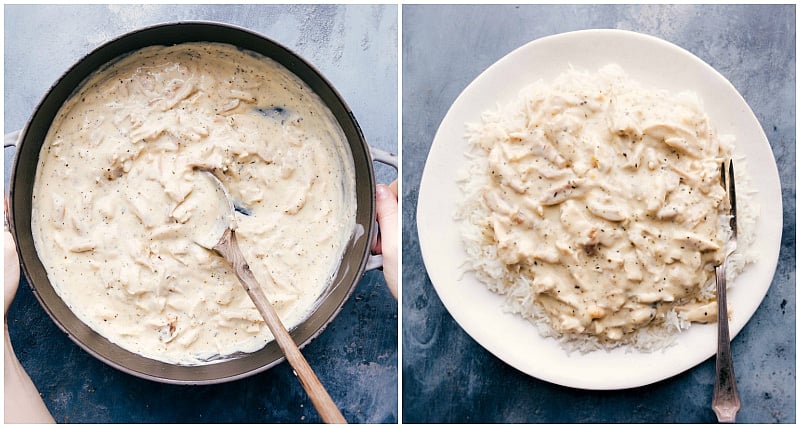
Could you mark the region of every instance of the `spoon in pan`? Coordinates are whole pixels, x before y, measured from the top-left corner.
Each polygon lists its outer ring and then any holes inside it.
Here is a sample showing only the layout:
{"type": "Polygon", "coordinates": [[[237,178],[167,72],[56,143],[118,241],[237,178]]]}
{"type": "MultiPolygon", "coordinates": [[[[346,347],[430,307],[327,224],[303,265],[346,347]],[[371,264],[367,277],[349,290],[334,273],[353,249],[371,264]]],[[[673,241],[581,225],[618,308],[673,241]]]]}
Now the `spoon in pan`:
{"type": "Polygon", "coordinates": [[[229,263],[255,305],[296,374],[324,423],[347,423],[339,410],[293,340],[250,269],[238,245],[235,233],[234,205],[229,193],[221,181],[209,169],[195,168],[199,175],[195,190],[210,192],[206,204],[198,204],[193,221],[195,242],[202,246],[219,254],[229,263]]]}

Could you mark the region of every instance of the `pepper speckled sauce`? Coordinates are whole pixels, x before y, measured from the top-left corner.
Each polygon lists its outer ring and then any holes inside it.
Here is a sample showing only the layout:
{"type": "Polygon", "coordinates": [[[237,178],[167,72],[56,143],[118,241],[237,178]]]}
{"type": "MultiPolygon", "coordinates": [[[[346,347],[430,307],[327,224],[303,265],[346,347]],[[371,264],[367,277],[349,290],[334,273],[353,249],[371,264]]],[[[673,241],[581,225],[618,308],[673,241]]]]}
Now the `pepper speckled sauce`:
{"type": "Polygon", "coordinates": [[[177,364],[201,364],[241,352],[260,350],[273,337],[225,260],[193,241],[192,217],[212,200],[204,198],[196,184],[198,166],[215,170],[240,209],[235,215],[237,238],[256,278],[268,278],[275,285],[264,290],[289,329],[307,318],[338,268],[345,246],[355,227],[355,186],[352,159],[343,132],[323,102],[296,76],[270,59],[223,44],[189,43],[168,47],[151,47],[132,53],[90,78],[60,110],[41,151],[34,189],[32,228],[37,251],[58,294],[82,321],[117,345],[146,357],[177,364]]]}
{"type": "Polygon", "coordinates": [[[570,70],[549,83],[541,81],[524,88],[515,102],[484,114],[481,123],[470,125],[467,134],[472,150],[469,168],[461,181],[466,197],[459,214],[472,267],[491,290],[507,295],[510,309],[532,319],[545,320],[556,336],[582,337],[611,347],[632,341],[638,330],[653,325],[713,321],[717,311],[713,293],[713,266],[721,263],[726,232],[722,221],[727,205],[719,177],[719,163],[732,155],[732,138],[718,136],[695,95],[687,92],[675,94],[640,86],[615,65],[607,66],[592,74],[570,70]]]}

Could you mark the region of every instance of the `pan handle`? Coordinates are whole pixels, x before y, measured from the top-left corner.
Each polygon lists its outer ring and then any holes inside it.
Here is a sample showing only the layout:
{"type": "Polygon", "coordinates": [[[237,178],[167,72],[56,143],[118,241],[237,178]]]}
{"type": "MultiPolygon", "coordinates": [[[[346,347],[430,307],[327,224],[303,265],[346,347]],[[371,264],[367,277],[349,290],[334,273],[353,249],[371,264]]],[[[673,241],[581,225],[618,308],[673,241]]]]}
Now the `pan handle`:
{"type": "MultiPolygon", "coordinates": [[[[18,130],[11,132],[4,135],[4,149],[10,147],[14,147],[16,151],[18,147],[21,135],[21,130],[18,130]]],[[[9,230],[10,220],[10,216],[8,200],[9,196],[7,192],[4,192],[4,231],[9,230]]]]}
{"type": "MultiPolygon", "coordinates": [[[[390,166],[397,170],[398,170],[398,155],[393,153],[379,149],[370,146],[369,148],[371,156],[373,160],[390,166]]],[[[380,254],[371,254],[367,260],[366,271],[383,268],[383,256],[380,254]]],[[[380,231],[377,222],[371,240],[370,248],[373,248],[376,244],[380,231]]]]}
{"type": "Polygon", "coordinates": [[[379,149],[373,147],[369,147],[371,156],[373,160],[393,167],[396,171],[398,168],[397,160],[398,158],[397,154],[392,153],[379,149]]]}
{"type": "Polygon", "coordinates": [[[14,147],[18,146],[21,133],[21,130],[18,130],[11,132],[4,135],[4,148],[10,147],[14,146],[14,147]]]}

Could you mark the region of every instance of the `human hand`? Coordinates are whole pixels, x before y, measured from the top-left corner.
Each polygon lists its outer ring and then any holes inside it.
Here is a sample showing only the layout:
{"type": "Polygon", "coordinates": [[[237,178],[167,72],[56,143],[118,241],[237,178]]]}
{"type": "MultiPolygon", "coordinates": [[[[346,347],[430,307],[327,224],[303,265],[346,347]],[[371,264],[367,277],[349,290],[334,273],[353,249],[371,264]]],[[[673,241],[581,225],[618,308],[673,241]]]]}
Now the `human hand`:
{"type": "MultiPolygon", "coordinates": [[[[17,358],[10,340],[7,322],[4,322],[4,387],[5,391],[4,402],[5,411],[4,415],[6,423],[27,423],[52,424],[54,421],[35,386],[17,358]]],[[[19,260],[13,236],[9,231],[4,232],[4,319],[18,289],[20,277],[20,269],[19,260]]]]}
{"type": "Polygon", "coordinates": [[[377,254],[383,254],[383,272],[388,288],[396,300],[397,298],[398,262],[398,239],[397,226],[398,222],[397,218],[398,210],[398,182],[396,180],[389,185],[380,184],[376,186],[377,214],[377,219],[380,230],[377,243],[373,251],[377,254]]]}
{"type": "Polygon", "coordinates": [[[20,276],[20,269],[18,257],[14,240],[10,232],[6,231],[4,241],[4,316],[6,315],[11,304],[14,298],[18,288],[20,276]]]}

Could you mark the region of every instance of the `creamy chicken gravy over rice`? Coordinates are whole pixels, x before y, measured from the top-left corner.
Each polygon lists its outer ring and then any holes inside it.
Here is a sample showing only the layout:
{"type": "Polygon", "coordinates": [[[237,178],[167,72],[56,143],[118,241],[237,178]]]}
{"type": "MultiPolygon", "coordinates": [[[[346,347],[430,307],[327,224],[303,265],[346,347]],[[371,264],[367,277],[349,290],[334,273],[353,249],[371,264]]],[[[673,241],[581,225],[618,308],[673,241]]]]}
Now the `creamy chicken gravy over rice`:
{"type": "MultiPolygon", "coordinates": [[[[569,348],[586,350],[630,344],[646,350],[661,347],[676,330],[695,322],[715,321],[714,266],[721,262],[728,229],[726,225],[727,199],[720,181],[720,163],[732,155],[732,138],[717,135],[694,93],[672,93],[643,87],[629,78],[620,67],[611,64],[594,73],[569,70],[550,83],[541,81],[524,88],[513,103],[483,114],[481,123],[468,125],[469,165],[459,180],[466,195],[458,213],[469,258],[469,267],[490,289],[506,296],[508,309],[534,321],[544,335],[562,338],[569,348]]],[[[740,270],[747,259],[735,261],[733,270],[740,270]]]]}
{"type": "Polygon", "coordinates": [[[192,43],[166,47],[149,47],[131,54],[90,78],[61,109],[42,148],[34,189],[32,228],[36,247],[55,290],[78,317],[97,332],[122,347],[144,356],[176,364],[204,364],[235,353],[257,351],[273,337],[225,260],[192,241],[192,216],[200,216],[199,208],[219,202],[202,193],[195,166],[213,169],[242,208],[235,216],[239,244],[251,268],[289,329],[308,317],[338,267],[344,247],[355,227],[355,188],[352,160],[342,130],[323,102],[298,78],[275,61],[222,44],[192,43]]]}

